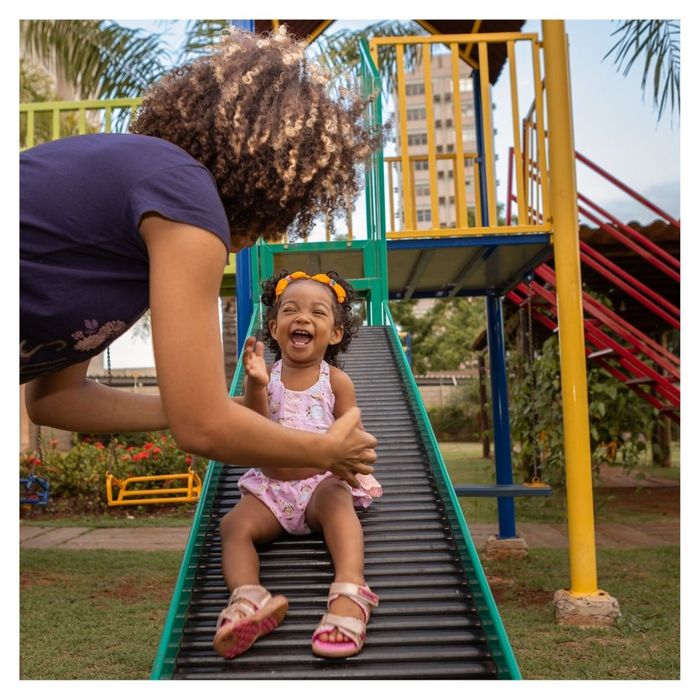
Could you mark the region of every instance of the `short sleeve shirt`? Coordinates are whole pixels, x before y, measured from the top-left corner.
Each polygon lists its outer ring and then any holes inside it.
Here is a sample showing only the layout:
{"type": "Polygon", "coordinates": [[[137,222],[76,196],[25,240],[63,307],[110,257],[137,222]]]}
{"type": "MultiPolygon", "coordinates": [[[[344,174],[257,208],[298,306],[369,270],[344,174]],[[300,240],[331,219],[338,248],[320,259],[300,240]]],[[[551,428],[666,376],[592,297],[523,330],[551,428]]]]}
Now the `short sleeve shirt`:
{"type": "Polygon", "coordinates": [[[230,249],[230,228],[212,173],[182,149],[162,139],[133,134],[90,134],[52,141],[24,151],[20,157],[20,383],[96,356],[139,319],[149,306],[149,264],[147,248],[138,230],[142,217],[149,212],[207,230],[230,249]]]}

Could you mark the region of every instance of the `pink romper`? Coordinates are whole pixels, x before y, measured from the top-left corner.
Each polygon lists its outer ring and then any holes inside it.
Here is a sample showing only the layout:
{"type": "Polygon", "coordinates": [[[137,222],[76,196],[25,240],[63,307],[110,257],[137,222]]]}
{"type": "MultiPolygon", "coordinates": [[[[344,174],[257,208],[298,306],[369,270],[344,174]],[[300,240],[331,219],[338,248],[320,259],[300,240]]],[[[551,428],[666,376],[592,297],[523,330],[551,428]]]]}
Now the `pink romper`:
{"type": "MultiPolygon", "coordinates": [[[[282,361],[278,360],[272,367],[268,387],[268,394],[271,418],[283,426],[312,432],[325,433],[335,420],[333,413],[335,398],[330,381],[330,369],[327,362],[322,361],[318,381],[306,391],[294,391],[286,389],[281,380],[282,361]]],[[[305,510],[316,487],[325,479],[337,477],[330,471],[301,480],[279,480],[269,478],[258,469],[249,469],[237,482],[242,494],[249,493],[255,496],[271,510],[283,528],[291,534],[307,534],[311,532],[305,517],[305,510]]],[[[351,492],[354,505],[367,508],[374,499],[382,495],[382,487],[372,475],[357,475],[363,488],[355,488],[343,482],[351,492]]]]}

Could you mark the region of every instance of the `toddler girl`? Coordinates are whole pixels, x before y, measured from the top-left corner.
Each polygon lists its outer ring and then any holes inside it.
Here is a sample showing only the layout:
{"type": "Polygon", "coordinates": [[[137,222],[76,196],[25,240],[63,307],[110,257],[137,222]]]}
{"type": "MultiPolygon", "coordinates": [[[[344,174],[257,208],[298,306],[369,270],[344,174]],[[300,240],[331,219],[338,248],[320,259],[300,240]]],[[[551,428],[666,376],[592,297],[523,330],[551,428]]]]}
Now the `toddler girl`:
{"type": "MultiPolygon", "coordinates": [[[[335,574],[328,598],[328,609],[312,637],[312,652],[325,657],[348,657],[362,650],[371,607],[378,605],[378,598],[365,583],[363,533],[354,506],[366,507],[383,492],[373,475],[356,474],[344,482],[330,472],[309,468],[249,469],[238,482],[242,499],[221,521],[223,575],[232,594],[218,621],[213,645],[218,654],[230,659],[246,651],[257,639],[277,626],[287,613],[288,601],[283,595],[272,596],[259,582],[259,561],[255,544],[271,541],[284,532],[299,535],[322,531],[334,565],[335,574]]],[[[242,355],[246,374],[242,404],[287,427],[324,433],[334,421],[356,405],[354,386],[349,376],[338,367],[337,354],[346,350],[359,325],[351,305],[354,294],[351,286],[334,272],[310,276],[303,272],[288,274],[286,270],[263,284],[262,302],[267,308],[263,337],[278,360],[269,368],[264,364],[264,344],[248,337],[242,355]]]]}

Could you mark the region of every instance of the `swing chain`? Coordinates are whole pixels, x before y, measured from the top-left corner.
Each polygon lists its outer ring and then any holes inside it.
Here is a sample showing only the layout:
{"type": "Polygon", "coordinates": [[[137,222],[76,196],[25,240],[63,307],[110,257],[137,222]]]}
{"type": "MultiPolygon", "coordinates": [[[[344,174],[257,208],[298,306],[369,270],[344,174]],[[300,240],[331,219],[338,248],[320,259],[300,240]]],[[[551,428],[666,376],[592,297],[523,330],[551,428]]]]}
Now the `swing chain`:
{"type": "Polygon", "coordinates": [[[528,344],[527,349],[528,355],[530,402],[530,432],[531,454],[531,483],[538,483],[541,481],[540,476],[540,467],[538,457],[538,443],[535,410],[536,378],[534,342],[534,334],[532,314],[532,297],[534,294],[529,280],[527,286],[528,290],[527,303],[528,329],[528,344]]]}
{"type": "MultiPolygon", "coordinates": [[[[116,438],[113,432],[110,435],[110,439],[108,459],[108,472],[113,473],[116,465],[116,438]]],[[[113,384],[110,347],[108,346],[106,350],[108,386],[111,388],[113,384]]]]}

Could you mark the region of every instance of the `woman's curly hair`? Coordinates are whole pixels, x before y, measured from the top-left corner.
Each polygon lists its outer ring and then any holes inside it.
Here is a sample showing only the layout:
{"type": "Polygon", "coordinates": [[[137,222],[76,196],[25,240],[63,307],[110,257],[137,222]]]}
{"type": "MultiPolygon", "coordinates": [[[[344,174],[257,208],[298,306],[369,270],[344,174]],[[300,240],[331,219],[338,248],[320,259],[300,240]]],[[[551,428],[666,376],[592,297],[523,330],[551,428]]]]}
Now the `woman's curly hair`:
{"type": "MultiPolygon", "coordinates": [[[[325,361],[334,366],[342,368],[342,363],[338,359],[339,353],[346,351],[353,337],[357,336],[360,324],[359,319],[355,313],[352,304],[356,297],[354,290],[349,282],[333,271],[325,273],[346,291],[346,298],[341,304],[338,300],[337,296],[330,290],[334,300],[333,308],[335,324],[343,327],[343,337],[338,344],[328,346],[324,356],[325,361]]],[[[273,354],[276,360],[281,359],[281,350],[276,340],[272,337],[269,326],[271,321],[276,319],[280,304],[275,293],[276,286],[280,279],[290,274],[288,270],[283,270],[261,283],[262,288],[261,301],[266,307],[262,331],[262,340],[273,354]]]]}
{"type": "Polygon", "coordinates": [[[325,89],[328,79],[317,65],[307,61],[304,44],[287,35],[284,25],[277,30],[266,34],[255,34],[231,27],[212,48],[211,53],[171,71],[145,91],[144,100],[130,128],[131,132],[162,138],[182,148],[212,172],[234,236],[251,243],[258,239],[277,240],[286,232],[291,240],[308,237],[317,215],[324,213],[331,223],[336,214],[348,212],[362,185],[357,166],[383,143],[384,129],[371,130],[363,124],[363,113],[369,101],[348,91],[334,100],[325,89]]]}

